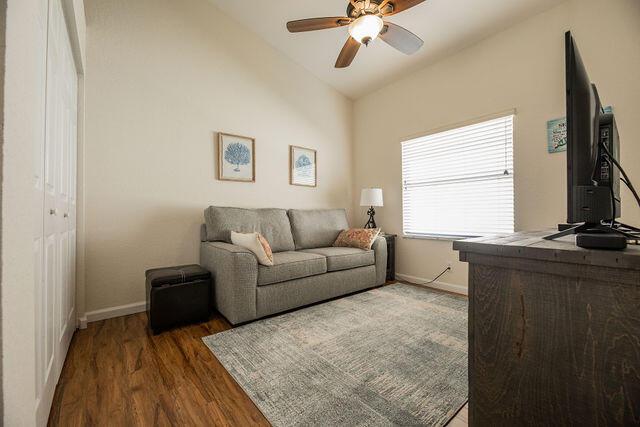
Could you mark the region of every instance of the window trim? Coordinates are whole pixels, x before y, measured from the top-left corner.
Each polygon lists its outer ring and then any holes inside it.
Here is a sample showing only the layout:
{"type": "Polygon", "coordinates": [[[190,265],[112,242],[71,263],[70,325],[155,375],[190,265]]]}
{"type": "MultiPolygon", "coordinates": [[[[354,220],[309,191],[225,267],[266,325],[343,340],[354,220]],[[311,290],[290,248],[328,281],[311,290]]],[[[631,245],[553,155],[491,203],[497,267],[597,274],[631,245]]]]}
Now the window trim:
{"type": "MultiPolygon", "coordinates": [[[[423,138],[439,133],[445,132],[459,128],[469,126],[496,119],[510,115],[514,115],[514,125],[513,144],[515,149],[515,131],[517,115],[517,109],[513,108],[494,113],[476,117],[471,119],[445,125],[425,131],[401,137],[398,142],[400,145],[403,143],[414,139],[423,138]]],[[[514,159],[515,157],[515,150],[514,152],[514,159]]]]}
{"type": "Polygon", "coordinates": [[[458,236],[440,235],[431,233],[418,235],[419,234],[409,234],[403,233],[402,237],[403,239],[418,240],[424,240],[447,241],[456,241],[469,239],[473,238],[482,237],[480,236],[458,236]]]}

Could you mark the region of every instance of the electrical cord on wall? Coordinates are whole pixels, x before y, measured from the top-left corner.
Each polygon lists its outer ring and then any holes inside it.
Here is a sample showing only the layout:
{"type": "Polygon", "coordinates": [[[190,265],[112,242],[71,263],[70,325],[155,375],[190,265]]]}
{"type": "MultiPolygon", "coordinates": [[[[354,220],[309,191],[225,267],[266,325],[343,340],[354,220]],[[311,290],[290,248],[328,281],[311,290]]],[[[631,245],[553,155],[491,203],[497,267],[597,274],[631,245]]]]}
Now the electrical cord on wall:
{"type": "Polygon", "coordinates": [[[447,272],[451,270],[451,266],[446,266],[448,267],[433,279],[425,284],[431,284],[433,283],[447,272]]]}
{"type": "Polygon", "coordinates": [[[407,283],[410,283],[414,285],[428,285],[433,283],[439,279],[441,277],[447,272],[451,270],[451,266],[447,266],[445,270],[444,270],[433,279],[427,282],[423,283],[416,283],[408,282],[407,280],[407,283]]]}

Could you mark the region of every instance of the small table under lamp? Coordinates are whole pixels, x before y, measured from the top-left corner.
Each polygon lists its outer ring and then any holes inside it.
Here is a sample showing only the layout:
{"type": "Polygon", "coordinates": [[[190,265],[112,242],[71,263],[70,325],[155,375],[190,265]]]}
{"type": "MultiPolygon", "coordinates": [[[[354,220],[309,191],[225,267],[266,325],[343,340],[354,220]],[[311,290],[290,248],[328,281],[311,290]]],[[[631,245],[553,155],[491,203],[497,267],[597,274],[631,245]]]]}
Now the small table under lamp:
{"type": "Polygon", "coordinates": [[[376,188],[368,188],[366,189],[362,189],[361,193],[361,197],[360,206],[364,207],[368,206],[370,207],[367,213],[369,215],[369,219],[364,228],[368,229],[377,228],[377,226],[374,218],[375,214],[375,210],[374,207],[383,207],[383,194],[382,189],[376,188]]]}

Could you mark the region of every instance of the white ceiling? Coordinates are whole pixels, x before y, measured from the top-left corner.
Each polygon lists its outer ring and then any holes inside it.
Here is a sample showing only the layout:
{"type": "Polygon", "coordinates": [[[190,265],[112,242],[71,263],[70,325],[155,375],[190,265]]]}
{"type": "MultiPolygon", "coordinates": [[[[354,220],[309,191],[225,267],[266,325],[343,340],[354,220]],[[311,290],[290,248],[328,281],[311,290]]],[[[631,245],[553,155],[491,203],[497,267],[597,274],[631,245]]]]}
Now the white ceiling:
{"type": "Polygon", "coordinates": [[[377,39],[367,48],[361,48],[352,65],[345,69],[334,69],[335,60],[348,36],[347,27],[305,33],[291,34],[286,30],[286,21],[306,18],[330,16],[345,16],[348,0],[211,0],[215,5],[322,80],[350,98],[355,99],[380,86],[384,86],[393,79],[424,66],[509,27],[518,22],[561,3],[561,0],[428,0],[421,4],[387,19],[408,29],[423,39],[425,43],[421,50],[412,56],[406,56],[377,39]]]}

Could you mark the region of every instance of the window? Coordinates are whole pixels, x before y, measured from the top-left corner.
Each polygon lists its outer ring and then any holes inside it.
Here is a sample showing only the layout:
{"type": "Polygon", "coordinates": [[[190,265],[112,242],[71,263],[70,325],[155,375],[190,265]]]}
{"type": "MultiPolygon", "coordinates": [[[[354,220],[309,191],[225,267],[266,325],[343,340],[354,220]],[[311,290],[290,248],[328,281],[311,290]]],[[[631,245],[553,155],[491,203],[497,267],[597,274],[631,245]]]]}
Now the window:
{"type": "Polygon", "coordinates": [[[403,231],[406,236],[457,237],[465,237],[512,233],[514,228],[513,144],[513,115],[502,117],[402,142],[403,206],[403,231]]]}

